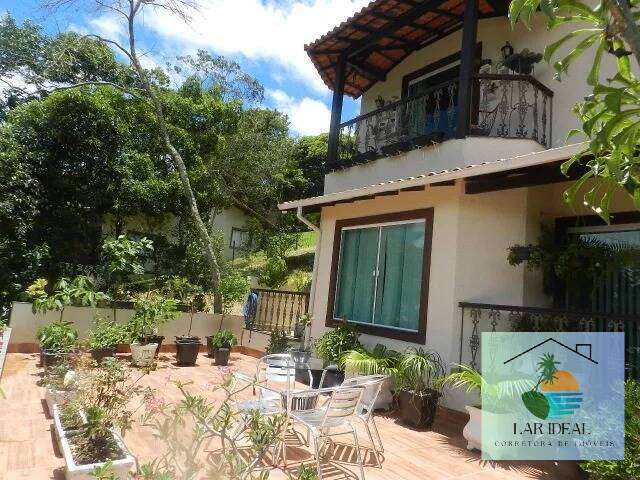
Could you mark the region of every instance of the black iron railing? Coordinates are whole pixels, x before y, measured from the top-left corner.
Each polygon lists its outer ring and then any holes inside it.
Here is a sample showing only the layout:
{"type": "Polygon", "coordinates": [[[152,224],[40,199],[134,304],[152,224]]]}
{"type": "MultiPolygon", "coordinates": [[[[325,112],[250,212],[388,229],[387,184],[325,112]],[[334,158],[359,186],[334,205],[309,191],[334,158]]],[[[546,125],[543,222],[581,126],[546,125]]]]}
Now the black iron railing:
{"type": "Polygon", "coordinates": [[[256,288],[251,291],[257,294],[257,302],[253,329],[257,331],[267,332],[282,331],[286,332],[289,336],[293,336],[296,324],[300,316],[308,312],[309,300],[309,292],[285,291],[256,288]]]}
{"type": "MultiPolygon", "coordinates": [[[[432,87],[422,93],[396,101],[341,124],[337,157],[339,166],[349,166],[404,152],[455,137],[458,123],[458,80],[455,79],[432,87]]],[[[552,104],[553,92],[530,75],[492,74],[479,74],[474,77],[469,135],[510,138],[532,139],[547,147],[551,146],[552,124],[552,104]]]]}
{"type": "Polygon", "coordinates": [[[472,122],[470,134],[493,137],[533,139],[548,148],[552,143],[552,106],[553,92],[533,77],[529,75],[495,74],[480,74],[475,77],[474,100],[477,112],[472,122]]]}
{"type": "Polygon", "coordinates": [[[459,306],[461,310],[460,363],[464,363],[476,368],[480,368],[480,336],[482,332],[507,332],[511,331],[532,332],[625,332],[625,359],[627,375],[631,378],[640,379],[640,318],[636,315],[629,315],[571,311],[561,309],[461,302],[459,306]]]}

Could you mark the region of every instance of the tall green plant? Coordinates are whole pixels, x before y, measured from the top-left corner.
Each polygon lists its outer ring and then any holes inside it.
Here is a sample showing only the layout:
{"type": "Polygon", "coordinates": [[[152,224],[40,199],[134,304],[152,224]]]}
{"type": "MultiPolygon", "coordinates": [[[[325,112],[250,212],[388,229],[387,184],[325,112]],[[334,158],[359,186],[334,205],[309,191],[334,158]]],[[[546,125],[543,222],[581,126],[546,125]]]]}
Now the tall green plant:
{"type": "Polygon", "coordinates": [[[407,391],[417,395],[425,394],[431,390],[442,391],[445,372],[443,361],[437,352],[428,350],[421,348],[407,350],[400,358],[395,376],[396,386],[398,389],[407,391]]]}
{"type": "Polygon", "coordinates": [[[325,364],[341,364],[343,355],[353,350],[361,350],[362,346],[358,339],[360,334],[351,326],[345,322],[327,331],[322,337],[317,340],[315,345],[316,353],[320,359],[324,360],[325,364]]]}
{"type": "Polygon", "coordinates": [[[618,190],[625,192],[633,201],[637,209],[640,209],[640,156],[637,151],[640,140],[640,82],[632,72],[630,56],[634,55],[636,63],[640,64],[640,36],[638,2],[634,0],[601,0],[593,5],[574,0],[513,0],[510,6],[509,14],[512,24],[522,20],[527,26],[538,7],[548,19],[547,27],[551,30],[568,25],[573,27],[571,31],[545,48],[544,57],[549,63],[554,58],[561,58],[553,63],[559,77],[566,73],[572,64],[587,51],[594,50],[591,68],[586,80],[593,92],[585,101],[577,104],[574,110],[582,125],[581,129],[572,131],[569,135],[582,134],[588,141],[588,146],[562,165],[562,170],[565,174],[573,167],[579,164],[586,167],[585,172],[565,193],[565,200],[572,203],[580,193],[583,202],[606,221],[610,220],[610,204],[613,194],[618,190]],[[617,61],[617,74],[612,78],[602,82],[600,70],[602,60],[605,55],[612,55],[617,61]]]}
{"type": "Polygon", "coordinates": [[[134,314],[130,321],[125,326],[130,341],[144,341],[146,337],[155,334],[160,326],[174,319],[178,316],[177,303],[175,299],[165,297],[157,292],[146,292],[137,296],[134,306],[134,314]]]}

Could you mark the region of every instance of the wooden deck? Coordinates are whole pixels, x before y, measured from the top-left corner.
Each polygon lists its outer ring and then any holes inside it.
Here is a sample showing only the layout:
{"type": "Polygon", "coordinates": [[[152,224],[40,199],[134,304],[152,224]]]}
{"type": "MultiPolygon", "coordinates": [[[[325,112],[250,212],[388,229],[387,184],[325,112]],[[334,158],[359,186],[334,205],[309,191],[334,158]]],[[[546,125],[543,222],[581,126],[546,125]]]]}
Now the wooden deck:
{"type": "MultiPolygon", "coordinates": [[[[380,414],[376,418],[385,447],[382,468],[376,467],[365,440],[366,436],[361,435],[366,466],[365,471],[367,480],[403,479],[407,480],[452,479],[478,480],[553,479],[571,480],[571,475],[567,474],[568,461],[561,470],[551,462],[483,462],[477,452],[467,452],[461,433],[466,415],[442,409],[432,431],[413,430],[400,424],[393,414],[380,414]]],[[[42,373],[36,354],[8,354],[1,386],[7,399],[0,399],[0,480],[27,479],[31,480],[64,479],[64,461],[54,445],[52,420],[48,417],[43,399],[43,389],[36,384],[42,373]]],[[[145,383],[157,389],[168,402],[179,399],[179,393],[170,380],[193,381],[192,389],[204,391],[221,376],[217,367],[211,365],[212,361],[201,353],[197,367],[182,368],[173,364],[174,356],[162,353],[158,369],[145,378],[145,383]]],[[[353,449],[338,446],[323,466],[323,471],[330,480],[357,479],[353,449]]],[[[134,454],[143,462],[157,455],[160,448],[150,432],[138,425],[126,436],[125,441],[134,454]]],[[[290,473],[294,473],[301,463],[313,461],[309,449],[292,437],[288,450],[290,473]]],[[[231,366],[249,373],[254,372],[255,358],[233,352],[231,366]]],[[[287,475],[281,470],[273,469],[270,478],[286,479],[287,475]]]]}

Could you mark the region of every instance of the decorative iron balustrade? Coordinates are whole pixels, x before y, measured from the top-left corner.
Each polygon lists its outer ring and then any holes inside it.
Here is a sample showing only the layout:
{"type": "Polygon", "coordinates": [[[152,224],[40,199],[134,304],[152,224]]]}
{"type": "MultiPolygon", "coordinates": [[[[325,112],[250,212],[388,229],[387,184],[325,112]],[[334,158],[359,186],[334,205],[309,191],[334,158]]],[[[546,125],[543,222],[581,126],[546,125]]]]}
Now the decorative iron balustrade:
{"type": "Polygon", "coordinates": [[[305,292],[273,290],[269,289],[253,288],[252,292],[258,295],[255,314],[255,318],[252,329],[258,331],[267,332],[282,331],[286,332],[289,336],[293,336],[296,324],[300,316],[308,312],[309,300],[309,293],[305,292]]]}
{"type": "Polygon", "coordinates": [[[533,77],[529,75],[497,74],[480,74],[475,77],[474,100],[477,113],[472,121],[470,134],[483,136],[508,138],[531,139],[548,148],[552,145],[552,106],[553,92],[533,77]]]}
{"type": "MultiPolygon", "coordinates": [[[[349,166],[404,152],[455,137],[458,120],[458,79],[433,86],[421,94],[402,99],[341,124],[338,149],[338,166],[349,166]]],[[[552,104],[553,92],[530,75],[492,74],[478,74],[474,80],[469,135],[525,139],[532,139],[547,147],[551,147],[552,135],[552,104]]]]}
{"type": "Polygon", "coordinates": [[[343,166],[366,162],[384,156],[389,156],[453,137],[457,124],[457,100],[458,84],[457,80],[437,85],[420,94],[391,103],[379,109],[360,116],[340,125],[340,141],[338,159],[343,166]]]}
{"type": "Polygon", "coordinates": [[[480,369],[480,335],[484,332],[616,332],[625,332],[625,357],[626,373],[629,378],[640,379],[640,318],[636,315],[629,315],[571,311],[561,309],[460,302],[459,306],[461,310],[460,363],[468,364],[476,369],[480,369]]]}

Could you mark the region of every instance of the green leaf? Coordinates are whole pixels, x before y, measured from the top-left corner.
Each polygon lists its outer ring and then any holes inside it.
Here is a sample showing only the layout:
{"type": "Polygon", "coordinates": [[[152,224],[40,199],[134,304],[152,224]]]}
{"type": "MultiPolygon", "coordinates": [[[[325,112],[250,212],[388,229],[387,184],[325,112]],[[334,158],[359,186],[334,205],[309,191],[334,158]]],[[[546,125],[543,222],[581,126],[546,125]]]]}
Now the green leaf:
{"type": "Polygon", "coordinates": [[[599,82],[599,78],[602,55],[605,50],[606,44],[605,39],[602,39],[597,48],[594,56],[593,63],[588,76],[587,77],[587,84],[593,86],[597,85],[599,82]]]}
{"type": "Polygon", "coordinates": [[[531,413],[535,416],[541,419],[547,419],[550,409],[550,405],[546,397],[539,392],[535,391],[528,391],[523,393],[521,397],[524,404],[527,409],[531,413]]]}
{"type": "Polygon", "coordinates": [[[544,52],[543,56],[546,62],[550,62],[552,57],[558,49],[568,41],[574,38],[585,34],[589,34],[600,33],[602,29],[592,28],[585,28],[573,31],[569,33],[560,39],[546,46],[544,52]]]}

